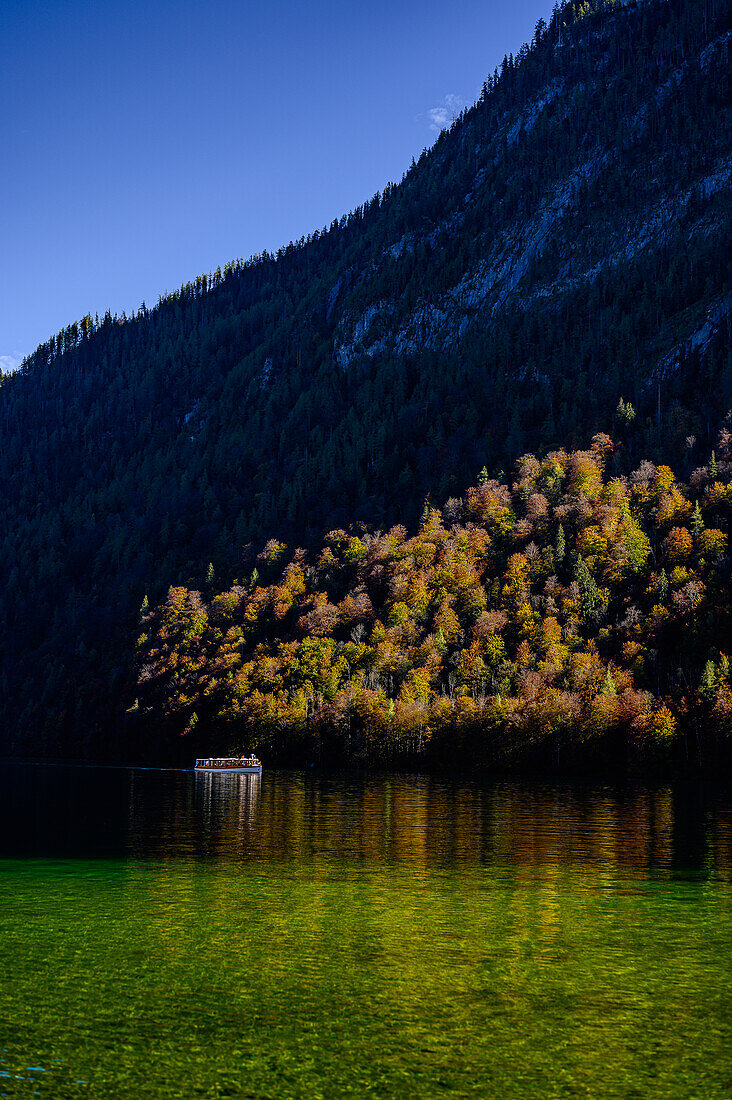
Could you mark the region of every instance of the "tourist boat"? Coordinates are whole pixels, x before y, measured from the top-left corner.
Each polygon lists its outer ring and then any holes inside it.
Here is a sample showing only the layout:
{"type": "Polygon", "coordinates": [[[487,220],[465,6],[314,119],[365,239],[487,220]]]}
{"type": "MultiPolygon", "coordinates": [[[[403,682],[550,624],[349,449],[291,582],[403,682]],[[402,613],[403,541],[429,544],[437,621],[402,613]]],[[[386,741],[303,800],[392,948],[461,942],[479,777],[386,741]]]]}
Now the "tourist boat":
{"type": "Polygon", "coordinates": [[[194,771],[205,772],[241,773],[261,775],[262,763],[254,756],[240,756],[242,757],[219,758],[197,758],[195,764],[194,771]]]}

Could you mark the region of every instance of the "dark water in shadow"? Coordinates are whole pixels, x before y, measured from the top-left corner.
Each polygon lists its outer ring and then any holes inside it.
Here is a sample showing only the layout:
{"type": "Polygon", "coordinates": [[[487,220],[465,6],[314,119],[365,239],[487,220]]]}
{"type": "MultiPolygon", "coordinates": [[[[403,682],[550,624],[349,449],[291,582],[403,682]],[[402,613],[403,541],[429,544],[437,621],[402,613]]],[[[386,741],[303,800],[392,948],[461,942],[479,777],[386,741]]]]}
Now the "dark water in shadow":
{"type": "Polygon", "coordinates": [[[650,789],[512,782],[478,783],[427,777],[265,771],[262,777],[147,770],[3,765],[0,782],[0,1097],[364,1096],[732,1097],[732,788],[694,785],[650,789]]]}
{"type": "Polygon", "coordinates": [[[442,864],[593,864],[654,875],[690,875],[729,878],[732,865],[732,785],[694,784],[654,788],[520,782],[476,783],[422,776],[266,771],[263,776],[198,774],[180,770],[4,765],[0,768],[0,858],[222,859],[267,861],[333,859],[438,866],[442,864]]]}

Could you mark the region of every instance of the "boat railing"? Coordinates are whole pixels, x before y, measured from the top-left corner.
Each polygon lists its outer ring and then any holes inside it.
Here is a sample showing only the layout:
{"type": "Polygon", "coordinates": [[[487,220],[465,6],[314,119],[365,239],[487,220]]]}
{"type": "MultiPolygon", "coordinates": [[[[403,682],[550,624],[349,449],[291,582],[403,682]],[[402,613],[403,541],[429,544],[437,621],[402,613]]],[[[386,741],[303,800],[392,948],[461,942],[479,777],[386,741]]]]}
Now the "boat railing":
{"type": "Polygon", "coordinates": [[[220,769],[242,767],[261,767],[261,762],[254,756],[245,757],[224,758],[197,758],[195,762],[195,768],[220,769]]]}

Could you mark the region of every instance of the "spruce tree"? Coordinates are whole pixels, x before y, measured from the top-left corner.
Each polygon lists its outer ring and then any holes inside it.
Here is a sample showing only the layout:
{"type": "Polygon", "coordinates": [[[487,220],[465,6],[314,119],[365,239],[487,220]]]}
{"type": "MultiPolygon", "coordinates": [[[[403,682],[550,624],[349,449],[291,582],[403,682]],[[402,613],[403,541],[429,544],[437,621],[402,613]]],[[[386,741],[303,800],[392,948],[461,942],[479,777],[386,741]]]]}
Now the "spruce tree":
{"type": "Polygon", "coordinates": [[[665,603],[668,593],[668,578],[665,569],[662,568],[659,575],[657,587],[658,598],[661,605],[665,603]]]}
{"type": "Polygon", "coordinates": [[[589,621],[600,612],[603,606],[602,598],[596,583],[583,557],[578,555],[574,571],[574,575],[579,587],[580,608],[584,622],[589,621]]]}
{"type": "Polygon", "coordinates": [[[714,662],[709,659],[705,665],[701,675],[699,686],[699,694],[710,703],[713,700],[715,693],[716,672],[714,662]]]}
{"type": "Polygon", "coordinates": [[[698,499],[697,499],[690,522],[690,528],[695,541],[696,543],[704,529],[704,522],[700,511],[698,499]]]}

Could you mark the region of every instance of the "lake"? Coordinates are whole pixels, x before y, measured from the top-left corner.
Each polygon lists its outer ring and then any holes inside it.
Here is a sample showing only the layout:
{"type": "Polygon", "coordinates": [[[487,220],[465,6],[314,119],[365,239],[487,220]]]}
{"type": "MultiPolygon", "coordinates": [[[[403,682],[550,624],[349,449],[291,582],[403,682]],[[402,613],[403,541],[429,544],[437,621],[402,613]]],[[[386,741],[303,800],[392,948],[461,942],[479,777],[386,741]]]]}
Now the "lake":
{"type": "Polygon", "coordinates": [[[267,770],[259,777],[170,771],[5,764],[0,769],[0,1096],[120,1098],[178,1097],[537,1097],[731,1098],[732,1094],[732,789],[692,785],[654,789],[267,770]]]}

